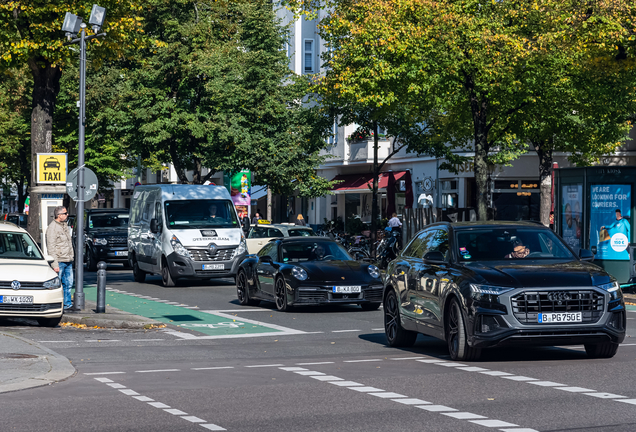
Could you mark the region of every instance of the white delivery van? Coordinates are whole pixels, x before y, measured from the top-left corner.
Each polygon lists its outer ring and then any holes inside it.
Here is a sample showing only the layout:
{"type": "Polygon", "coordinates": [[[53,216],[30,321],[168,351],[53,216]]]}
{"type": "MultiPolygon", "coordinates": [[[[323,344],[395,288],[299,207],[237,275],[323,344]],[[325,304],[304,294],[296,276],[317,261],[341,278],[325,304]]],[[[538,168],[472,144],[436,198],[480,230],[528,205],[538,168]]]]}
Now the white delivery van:
{"type": "Polygon", "coordinates": [[[128,232],[128,258],[134,274],[135,281],[144,282],[146,274],[161,274],[163,286],[174,286],[177,279],[185,278],[204,279],[230,277],[234,277],[241,261],[247,254],[246,242],[237,213],[226,188],[219,186],[195,185],[152,185],[135,187],[131,205],[128,232]]]}

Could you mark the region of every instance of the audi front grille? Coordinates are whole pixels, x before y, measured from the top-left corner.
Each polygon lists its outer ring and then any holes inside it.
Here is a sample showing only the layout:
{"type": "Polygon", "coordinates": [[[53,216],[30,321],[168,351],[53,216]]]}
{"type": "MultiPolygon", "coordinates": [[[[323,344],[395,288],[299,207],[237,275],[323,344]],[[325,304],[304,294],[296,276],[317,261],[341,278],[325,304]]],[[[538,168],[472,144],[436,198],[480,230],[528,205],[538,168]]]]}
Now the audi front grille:
{"type": "Polygon", "coordinates": [[[593,290],[561,290],[559,291],[525,291],[511,297],[511,303],[514,316],[520,322],[526,324],[533,324],[538,323],[538,314],[543,313],[562,312],[560,313],[582,312],[582,323],[596,323],[601,317],[605,308],[605,301],[603,295],[593,290]]]}

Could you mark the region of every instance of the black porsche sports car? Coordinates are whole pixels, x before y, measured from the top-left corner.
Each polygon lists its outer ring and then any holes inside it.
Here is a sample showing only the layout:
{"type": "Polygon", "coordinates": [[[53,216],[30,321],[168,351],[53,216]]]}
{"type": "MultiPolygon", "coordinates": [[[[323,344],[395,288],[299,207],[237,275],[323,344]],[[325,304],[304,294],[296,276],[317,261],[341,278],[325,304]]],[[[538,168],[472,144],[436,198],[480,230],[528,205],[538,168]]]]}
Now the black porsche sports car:
{"type": "Polygon", "coordinates": [[[236,276],[237,294],[240,303],[244,305],[256,305],[261,301],[274,301],[278,310],[285,311],[296,305],[345,304],[358,304],[365,310],[374,310],[380,307],[382,296],[383,284],[379,269],[375,266],[355,261],[342,246],[330,239],[316,237],[304,238],[280,238],[270,241],[255,255],[248,255],[241,264],[236,276]]]}

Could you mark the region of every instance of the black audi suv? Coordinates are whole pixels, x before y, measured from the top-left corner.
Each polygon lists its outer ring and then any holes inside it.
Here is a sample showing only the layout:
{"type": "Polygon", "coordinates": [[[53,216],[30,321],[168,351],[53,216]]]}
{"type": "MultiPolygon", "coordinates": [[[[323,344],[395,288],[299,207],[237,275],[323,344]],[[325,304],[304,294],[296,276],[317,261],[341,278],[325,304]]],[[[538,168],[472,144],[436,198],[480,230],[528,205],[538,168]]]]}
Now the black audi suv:
{"type": "Polygon", "coordinates": [[[461,223],[436,223],[419,232],[388,267],[383,296],[385,331],[390,346],[413,346],[419,332],[446,341],[452,360],[477,360],[485,348],[500,346],[537,345],[584,345],[589,357],[606,358],[613,357],[625,336],[626,314],[622,292],[616,280],[602,269],[591,263],[594,254],[583,249],[577,255],[549,228],[530,222],[465,222],[461,223]]]}
{"type": "MultiPolygon", "coordinates": [[[[129,210],[125,209],[92,209],[85,211],[85,220],[84,224],[85,236],[85,253],[84,255],[87,271],[96,271],[98,262],[103,261],[107,263],[119,263],[123,264],[125,268],[129,268],[128,259],[128,248],[127,244],[128,232],[129,210]]],[[[77,225],[75,224],[73,228],[73,244],[76,244],[77,225]]]]}

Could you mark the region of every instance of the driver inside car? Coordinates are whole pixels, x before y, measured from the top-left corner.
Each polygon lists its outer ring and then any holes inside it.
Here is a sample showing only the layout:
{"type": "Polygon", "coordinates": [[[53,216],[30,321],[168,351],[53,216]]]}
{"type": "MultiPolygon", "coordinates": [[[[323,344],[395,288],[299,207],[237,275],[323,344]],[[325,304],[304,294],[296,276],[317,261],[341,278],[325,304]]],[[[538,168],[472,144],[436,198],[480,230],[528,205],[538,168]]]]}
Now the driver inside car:
{"type": "Polygon", "coordinates": [[[509,259],[518,259],[527,257],[529,255],[530,251],[528,247],[524,245],[522,241],[518,238],[513,241],[513,251],[505,256],[504,258],[509,259]]]}
{"type": "Polygon", "coordinates": [[[312,254],[314,258],[314,260],[322,260],[325,256],[325,250],[323,246],[321,245],[317,245],[312,252],[314,252],[312,254]]]}

